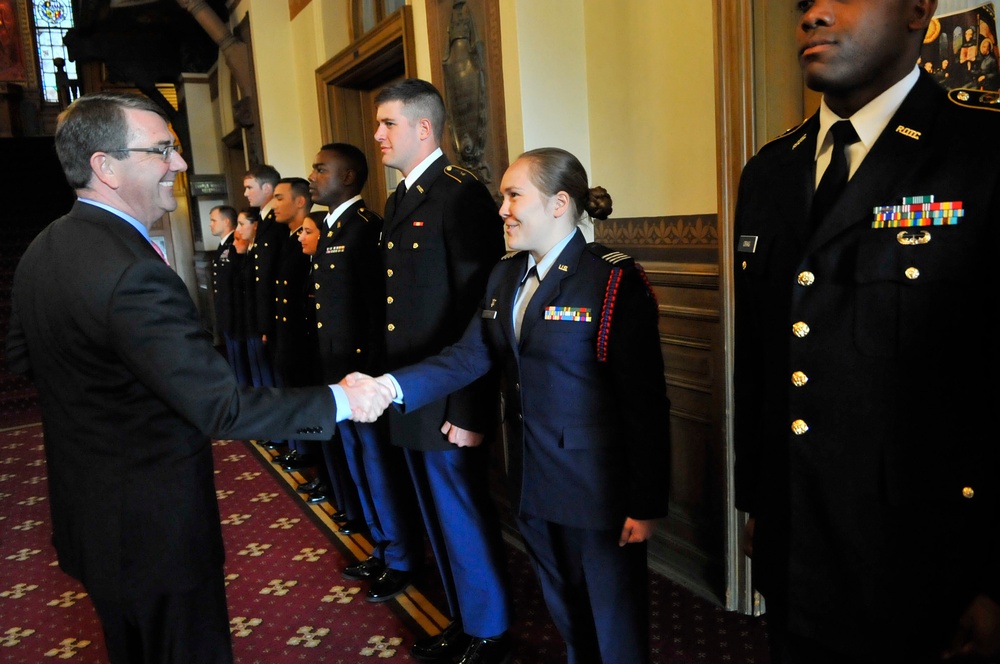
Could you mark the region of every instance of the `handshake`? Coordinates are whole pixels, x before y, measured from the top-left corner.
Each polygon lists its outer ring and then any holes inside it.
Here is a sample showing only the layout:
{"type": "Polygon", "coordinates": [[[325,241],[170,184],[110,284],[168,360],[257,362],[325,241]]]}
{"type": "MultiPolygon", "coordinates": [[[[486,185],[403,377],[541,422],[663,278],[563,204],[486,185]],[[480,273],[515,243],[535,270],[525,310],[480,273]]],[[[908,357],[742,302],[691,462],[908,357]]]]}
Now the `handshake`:
{"type": "Polygon", "coordinates": [[[358,372],[353,372],[340,381],[339,385],[347,396],[351,410],[351,420],[358,422],[374,422],[389,406],[396,397],[396,391],[392,380],[385,375],[374,377],[358,372]]]}

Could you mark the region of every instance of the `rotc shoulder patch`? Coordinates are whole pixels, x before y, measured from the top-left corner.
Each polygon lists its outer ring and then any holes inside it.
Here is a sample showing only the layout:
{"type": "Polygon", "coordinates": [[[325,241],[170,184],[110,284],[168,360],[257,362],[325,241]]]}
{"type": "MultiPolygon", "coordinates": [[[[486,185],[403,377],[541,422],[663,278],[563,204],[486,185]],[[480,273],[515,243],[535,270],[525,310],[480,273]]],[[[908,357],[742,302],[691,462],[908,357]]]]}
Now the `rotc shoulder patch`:
{"type": "Polygon", "coordinates": [[[959,106],[984,110],[1000,111],[1000,93],[989,91],[985,91],[966,89],[955,89],[948,92],[949,100],[959,106]]]}
{"type": "Polygon", "coordinates": [[[593,242],[587,245],[587,249],[592,253],[610,264],[621,267],[633,264],[634,260],[631,256],[619,251],[611,249],[599,243],[593,242]]]}

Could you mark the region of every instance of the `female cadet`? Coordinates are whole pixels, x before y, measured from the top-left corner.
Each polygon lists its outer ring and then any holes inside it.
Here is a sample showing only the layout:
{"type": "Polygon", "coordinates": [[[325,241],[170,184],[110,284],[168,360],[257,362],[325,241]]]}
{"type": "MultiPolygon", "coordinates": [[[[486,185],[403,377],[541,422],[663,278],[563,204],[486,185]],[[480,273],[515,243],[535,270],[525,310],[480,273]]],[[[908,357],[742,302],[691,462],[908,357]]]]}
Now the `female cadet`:
{"type": "Polygon", "coordinates": [[[641,267],[626,255],[586,241],[577,225],[609,216],[612,202],[603,188],[589,188],[586,170],[572,154],[555,147],[524,152],[507,170],[502,181],[504,231],[511,251],[492,271],[481,310],[460,341],[437,356],[379,379],[396,381],[397,401],[404,410],[417,409],[497,368],[502,371],[508,450],[508,479],[518,523],[552,618],[567,644],[568,662],[638,663],[649,662],[647,545],[655,520],[666,515],[669,472],[669,411],[658,332],[658,307],[641,267]]]}

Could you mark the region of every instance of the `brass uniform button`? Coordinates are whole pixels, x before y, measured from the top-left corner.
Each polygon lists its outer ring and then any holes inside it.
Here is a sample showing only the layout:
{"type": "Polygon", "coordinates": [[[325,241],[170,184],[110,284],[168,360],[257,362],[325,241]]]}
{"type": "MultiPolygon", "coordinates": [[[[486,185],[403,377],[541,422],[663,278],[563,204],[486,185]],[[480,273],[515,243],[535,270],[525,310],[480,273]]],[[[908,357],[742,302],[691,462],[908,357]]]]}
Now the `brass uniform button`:
{"type": "Polygon", "coordinates": [[[392,296],[388,296],[386,299],[386,300],[388,304],[392,304],[394,300],[392,296]]]}
{"type": "Polygon", "coordinates": [[[393,275],[393,271],[390,267],[390,269],[387,269],[387,275],[388,277],[392,277],[393,275]]]}
{"type": "Polygon", "coordinates": [[[908,267],[904,273],[907,279],[914,280],[920,277],[920,270],[914,267],[908,267]]]}
{"type": "Polygon", "coordinates": [[[317,322],[317,327],[318,329],[323,327],[323,326],[322,322],[317,322]]]}
{"type": "Polygon", "coordinates": [[[419,247],[419,243],[414,242],[412,246],[413,249],[417,249],[419,247]]]}
{"type": "Polygon", "coordinates": [[[791,426],[792,432],[796,435],[803,435],[810,429],[805,421],[800,419],[796,419],[791,426]]]}
{"type": "Polygon", "coordinates": [[[800,321],[793,324],[792,329],[793,334],[797,337],[802,338],[806,336],[810,333],[810,328],[805,322],[800,321]]]}
{"type": "Polygon", "coordinates": [[[386,247],[387,245],[387,249],[392,249],[394,248],[394,244],[392,241],[388,241],[386,247]]]}
{"type": "Polygon", "coordinates": [[[796,387],[801,387],[805,385],[808,381],[808,376],[804,373],[800,371],[795,371],[792,375],[792,384],[796,387]]]}
{"type": "Polygon", "coordinates": [[[394,324],[390,323],[387,326],[387,330],[391,332],[394,331],[395,328],[394,324]]]}
{"type": "Polygon", "coordinates": [[[972,487],[963,487],[962,492],[963,498],[970,499],[974,497],[974,491],[972,487]]]}
{"type": "Polygon", "coordinates": [[[815,280],[815,276],[812,272],[808,271],[803,271],[797,275],[797,281],[799,285],[805,286],[809,286],[813,284],[815,280]]]}

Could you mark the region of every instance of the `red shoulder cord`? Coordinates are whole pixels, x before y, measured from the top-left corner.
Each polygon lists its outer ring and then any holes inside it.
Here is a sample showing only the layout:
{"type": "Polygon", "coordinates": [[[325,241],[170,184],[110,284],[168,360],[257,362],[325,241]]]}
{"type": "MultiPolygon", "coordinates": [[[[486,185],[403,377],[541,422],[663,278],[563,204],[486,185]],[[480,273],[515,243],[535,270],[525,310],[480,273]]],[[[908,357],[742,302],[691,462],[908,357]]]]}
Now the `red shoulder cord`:
{"type": "Polygon", "coordinates": [[[610,333],[610,326],[616,299],[622,276],[622,270],[614,267],[610,273],[605,295],[597,338],[597,361],[603,363],[607,361],[608,345],[610,333]]]}

